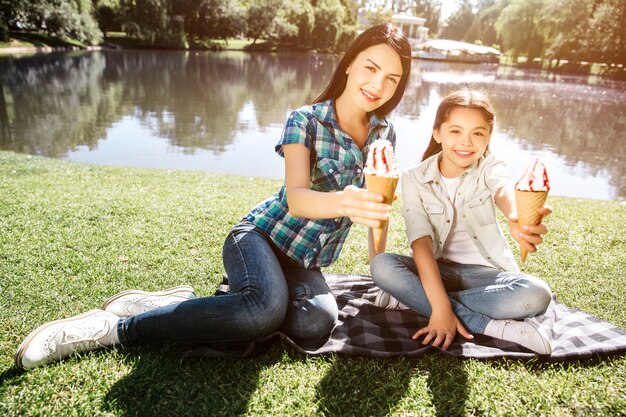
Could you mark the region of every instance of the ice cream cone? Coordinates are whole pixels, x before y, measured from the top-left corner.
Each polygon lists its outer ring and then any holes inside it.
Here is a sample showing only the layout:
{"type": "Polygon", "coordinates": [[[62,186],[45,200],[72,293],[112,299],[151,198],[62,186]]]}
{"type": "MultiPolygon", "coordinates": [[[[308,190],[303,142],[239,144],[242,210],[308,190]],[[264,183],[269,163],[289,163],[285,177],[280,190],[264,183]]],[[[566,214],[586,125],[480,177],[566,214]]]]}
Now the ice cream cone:
{"type": "MultiPolygon", "coordinates": [[[[548,193],[547,191],[523,191],[515,189],[515,191],[517,210],[518,222],[520,230],[525,225],[536,225],[540,223],[541,219],[541,214],[539,213],[539,209],[544,206],[548,193]]],[[[527,250],[520,245],[521,263],[525,261],[527,254],[527,250]]]]}
{"type": "MultiPolygon", "coordinates": [[[[382,195],[384,199],[384,204],[392,204],[399,177],[390,177],[366,174],[365,178],[368,191],[382,195]]],[[[383,232],[388,222],[389,221],[383,221],[380,228],[372,228],[375,250],[378,251],[382,238],[383,232]]]]}

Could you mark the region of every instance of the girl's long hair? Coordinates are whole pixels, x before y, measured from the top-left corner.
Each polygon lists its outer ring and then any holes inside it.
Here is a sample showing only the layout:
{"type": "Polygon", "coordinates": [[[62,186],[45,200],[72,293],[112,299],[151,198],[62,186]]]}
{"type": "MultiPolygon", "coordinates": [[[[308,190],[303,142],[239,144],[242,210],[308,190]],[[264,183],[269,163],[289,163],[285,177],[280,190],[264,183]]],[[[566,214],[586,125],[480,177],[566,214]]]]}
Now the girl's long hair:
{"type": "Polygon", "coordinates": [[[396,51],[400,57],[402,68],[402,75],[393,96],[385,103],[372,112],[377,116],[382,118],[389,114],[399,103],[405,91],[408,81],[411,69],[411,46],[401,29],[393,25],[385,23],[374,26],[364,31],[353,41],[339,63],[327,87],[322,93],[313,103],[317,103],[331,99],[337,99],[343,92],[347,82],[347,77],[346,70],[360,52],[370,47],[382,44],[386,44],[396,51]]]}
{"type": "MultiPolygon", "coordinates": [[[[445,97],[441,102],[437,110],[436,116],[432,130],[440,130],[443,123],[447,121],[452,110],[458,107],[470,108],[479,110],[489,125],[489,133],[492,133],[495,122],[495,112],[485,93],[478,90],[464,89],[452,93],[445,97]]],[[[442,150],[441,144],[436,142],[435,138],[431,134],[431,138],[427,148],[422,157],[422,161],[438,153],[442,150]]],[[[487,146],[486,155],[489,151],[487,146]]]]}

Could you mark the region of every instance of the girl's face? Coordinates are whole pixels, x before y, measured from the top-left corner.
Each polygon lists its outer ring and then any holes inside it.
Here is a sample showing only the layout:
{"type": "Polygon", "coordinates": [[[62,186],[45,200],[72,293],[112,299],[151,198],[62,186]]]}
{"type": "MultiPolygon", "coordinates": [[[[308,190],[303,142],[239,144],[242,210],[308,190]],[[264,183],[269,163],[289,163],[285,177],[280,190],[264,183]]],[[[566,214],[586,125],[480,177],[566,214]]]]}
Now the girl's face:
{"type": "Polygon", "coordinates": [[[394,94],[402,76],[402,67],[399,55],[393,48],[385,44],[379,44],[361,51],[346,70],[347,78],[346,86],[341,96],[347,98],[359,109],[367,113],[376,109],[392,98],[394,94]]]}
{"type": "Polygon", "coordinates": [[[448,119],[437,129],[433,129],[433,138],[442,145],[442,157],[439,168],[443,176],[451,178],[459,176],[485,153],[491,137],[490,127],[480,110],[471,108],[457,107],[450,111],[448,119]]]}

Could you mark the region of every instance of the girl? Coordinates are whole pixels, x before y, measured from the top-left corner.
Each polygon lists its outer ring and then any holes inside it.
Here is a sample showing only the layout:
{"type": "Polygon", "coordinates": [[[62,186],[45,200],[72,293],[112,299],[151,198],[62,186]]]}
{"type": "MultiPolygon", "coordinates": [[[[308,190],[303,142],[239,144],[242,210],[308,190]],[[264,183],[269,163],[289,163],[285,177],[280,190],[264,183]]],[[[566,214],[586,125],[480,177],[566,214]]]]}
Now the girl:
{"type": "MultiPolygon", "coordinates": [[[[494,111],[486,96],[479,91],[463,90],[451,94],[443,99],[437,111],[430,143],[420,164],[404,173],[401,182],[406,233],[412,249],[412,257],[383,253],[372,260],[371,271],[375,284],[406,306],[429,318],[428,326],[417,331],[412,339],[425,336],[423,343],[448,349],[457,332],[468,339],[473,339],[469,331],[517,343],[540,354],[550,354],[552,350],[550,340],[543,331],[524,319],[544,313],[551,299],[550,288],[541,279],[521,273],[497,222],[494,204],[508,217],[511,236],[530,251],[534,251],[548,229],[543,224],[519,230],[516,218],[513,184],[504,164],[489,153],[488,148],[495,120],[494,111]]],[[[543,218],[552,211],[545,207],[540,210],[543,218]]]]}
{"type": "MultiPolygon", "coordinates": [[[[228,341],[249,341],[279,330],[296,339],[321,339],[329,334],[338,316],[338,307],[319,269],[336,261],[352,223],[378,228],[381,221],[388,219],[390,206],[382,203],[382,196],[364,190],[363,168],[370,144],[377,138],[389,139],[395,145],[395,133],[386,116],[397,106],[405,91],[411,68],[411,48],[400,29],[384,24],[370,28],[357,37],[341,60],[325,91],[312,104],[292,112],[275,151],[285,159],[285,184],[277,193],[253,208],[227,236],[223,251],[223,261],[229,280],[230,294],[214,297],[196,298],[191,287],[183,286],[153,294],[135,290],[123,292],[107,300],[101,309],[43,325],[30,334],[15,353],[16,367],[30,368],[64,358],[73,353],[119,344],[128,345],[169,341],[186,343],[228,341]]],[[[370,235],[370,256],[375,255],[370,235]]]]}

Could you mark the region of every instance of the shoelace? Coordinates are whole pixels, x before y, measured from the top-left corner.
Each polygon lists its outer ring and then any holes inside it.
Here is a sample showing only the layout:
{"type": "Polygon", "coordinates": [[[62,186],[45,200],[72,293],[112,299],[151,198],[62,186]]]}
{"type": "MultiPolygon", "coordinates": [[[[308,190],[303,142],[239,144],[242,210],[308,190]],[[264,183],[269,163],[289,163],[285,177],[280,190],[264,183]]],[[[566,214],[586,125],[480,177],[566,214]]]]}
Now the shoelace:
{"type": "Polygon", "coordinates": [[[99,329],[94,326],[86,326],[88,327],[77,326],[63,331],[63,336],[61,341],[57,346],[60,347],[66,345],[80,345],[91,346],[94,344],[98,345],[98,340],[105,336],[109,333],[110,329],[109,323],[105,321],[103,327],[99,329]]]}

